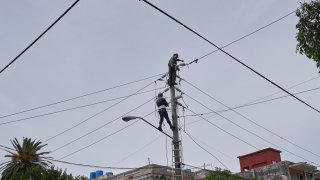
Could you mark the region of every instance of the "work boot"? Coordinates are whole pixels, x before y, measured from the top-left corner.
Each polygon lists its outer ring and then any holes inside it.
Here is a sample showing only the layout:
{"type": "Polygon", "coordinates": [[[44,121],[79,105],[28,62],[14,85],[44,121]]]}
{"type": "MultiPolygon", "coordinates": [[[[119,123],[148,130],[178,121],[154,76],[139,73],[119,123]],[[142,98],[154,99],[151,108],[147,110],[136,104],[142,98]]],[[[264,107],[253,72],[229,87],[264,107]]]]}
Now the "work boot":
{"type": "Polygon", "coordinates": [[[160,125],[157,129],[162,132],[163,131],[160,125]]]}

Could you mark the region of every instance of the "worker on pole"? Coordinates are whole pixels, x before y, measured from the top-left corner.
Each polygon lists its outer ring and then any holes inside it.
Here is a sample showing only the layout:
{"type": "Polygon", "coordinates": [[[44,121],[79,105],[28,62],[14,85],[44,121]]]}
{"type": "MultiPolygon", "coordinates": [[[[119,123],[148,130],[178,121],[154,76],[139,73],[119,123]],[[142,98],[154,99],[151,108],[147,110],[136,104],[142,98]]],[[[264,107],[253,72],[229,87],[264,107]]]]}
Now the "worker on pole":
{"type": "Polygon", "coordinates": [[[168,84],[170,87],[174,87],[172,86],[176,85],[175,78],[176,80],[176,71],[179,71],[180,70],[178,66],[177,67],[177,62],[179,61],[183,62],[185,61],[181,60],[177,58],[179,57],[177,53],[175,53],[170,59],[168,63],[169,71],[169,75],[168,84]]]}
{"type": "Polygon", "coordinates": [[[173,147],[173,160],[175,172],[174,179],[177,180],[182,180],[182,161],[181,156],[182,158],[182,153],[180,148],[181,142],[179,138],[179,129],[177,111],[177,99],[175,95],[176,76],[176,72],[180,70],[177,64],[178,61],[184,62],[184,61],[177,58],[179,57],[177,53],[175,53],[170,59],[168,64],[169,70],[168,74],[169,74],[168,84],[170,88],[171,101],[172,113],[172,122],[174,127],[173,132],[173,141],[172,139],[173,147]]]}
{"type": "Polygon", "coordinates": [[[172,130],[174,129],[174,127],[170,121],[166,108],[166,107],[170,106],[169,105],[165,98],[164,98],[162,93],[160,93],[162,92],[158,93],[158,98],[157,96],[156,104],[158,108],[158,112],[160,116],[160,118],[158,130],[163,131],[162,128],[162,124],[164,119],[166,119],[167,122],[172,130]]]}

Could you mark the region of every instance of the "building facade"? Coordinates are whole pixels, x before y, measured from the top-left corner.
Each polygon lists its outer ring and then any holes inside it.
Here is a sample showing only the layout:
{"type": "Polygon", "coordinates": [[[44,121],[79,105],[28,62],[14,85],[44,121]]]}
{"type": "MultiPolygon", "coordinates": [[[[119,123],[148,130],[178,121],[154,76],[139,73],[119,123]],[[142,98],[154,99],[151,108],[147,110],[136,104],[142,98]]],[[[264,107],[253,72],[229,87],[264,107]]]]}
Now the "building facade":
{"type": "MultiPolygon", "coordinates": [[[[144,166],[139,168],[115,175],[103,175],[96,178],[94,179],[97,180],[128,180],[132,179],[137,180],[169,180],[173,179],[173,169],[170,167],[153,164],[149,164],[151,165],[144,166]]],[[[190,170],[184,170],[183,173],[183,179],[186,180],[203,180],[213,171],[207,170],[202,170],[194,172],[190,170]]]]}
{"type": "Polygon", "coordinates": [[[262,150],[241,156],[238,157],[240,161],[240,166],[241,172],[236,175],[246,178],[244,179],[254,178],[258,180],[320,180],[320,172],[317,167],[309,164],[305,162],[298,163],[294,163],[289,161],[281,161],[280,153],[282,152],[272,148],[269,148],[262,150]]]}

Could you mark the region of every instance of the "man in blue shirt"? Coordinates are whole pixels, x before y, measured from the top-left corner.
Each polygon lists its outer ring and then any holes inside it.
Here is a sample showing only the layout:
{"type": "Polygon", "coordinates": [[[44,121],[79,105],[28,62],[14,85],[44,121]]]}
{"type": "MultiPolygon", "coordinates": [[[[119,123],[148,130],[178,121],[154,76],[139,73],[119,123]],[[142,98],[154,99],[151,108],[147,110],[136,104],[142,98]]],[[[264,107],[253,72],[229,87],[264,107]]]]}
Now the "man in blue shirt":
{"type": "Polygon", "coordinates": [[[169,106],[167,101],[166,101],[164,97],[163,99],[163,94],[161,92],[157,94],[159,95],[158,96],[156,102],[158,108],[158,112],[160,116],[160,118],[158,130],[163,131],[162,129],[162,125],[164,118],[165,118],[171,129],[174,129],[174,127],[170,121],[169,118],[168,114],[166,110],[166,106],[167,107],[169,106]]]}

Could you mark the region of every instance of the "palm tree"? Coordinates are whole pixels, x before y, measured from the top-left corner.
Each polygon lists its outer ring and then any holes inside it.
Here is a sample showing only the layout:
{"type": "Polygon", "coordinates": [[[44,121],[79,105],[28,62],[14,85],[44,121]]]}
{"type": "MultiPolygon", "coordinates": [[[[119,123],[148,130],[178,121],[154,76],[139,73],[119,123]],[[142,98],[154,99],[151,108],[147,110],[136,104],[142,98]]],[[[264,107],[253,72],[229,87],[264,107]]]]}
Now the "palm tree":
{"type": "Polygon", "coordinates": [[[51,164],[50,159],[49,157],[44,157],[43,155],[51,153],[49,152],[39,152],[40,149],[47,145],[48,144],[43,144],[39,141],[33,140],[30,139],[32,138],[23,138],[23,141],[22,146],[16,138],[13,139],[15,140],[10,140],[14,148],[13,151],[6,150],[6,151],[11,154],[4,156],[12,159],[8,161],[1,164],[0,165],[0,171],[3,171],[1,180],[10,180],[14,175],[19,173],[23,173],[28,169],[34,167],[34,166],[45,167],[49,166],[51,164]]]}

